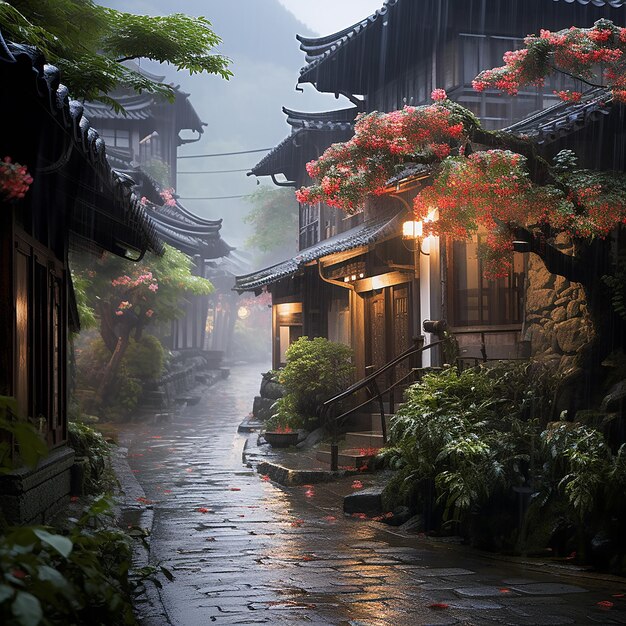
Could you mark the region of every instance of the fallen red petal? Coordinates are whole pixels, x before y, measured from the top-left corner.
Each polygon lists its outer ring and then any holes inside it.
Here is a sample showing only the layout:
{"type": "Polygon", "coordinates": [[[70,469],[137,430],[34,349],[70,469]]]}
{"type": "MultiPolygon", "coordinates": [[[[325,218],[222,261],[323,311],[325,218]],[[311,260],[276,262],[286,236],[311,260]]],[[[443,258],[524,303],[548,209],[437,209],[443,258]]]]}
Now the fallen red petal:
{"type": "Polygon", "coordinates": [[[237,487],[230,487],[230,491],[241,491],[241,489],[237,487]]]}
{"type": "Polygon", "coordinates": [[[614,605],[614,603],[610,601],[604,600],[606,601],[601,601],[597,603],[597,606],[601,608],[602,609],[607,610],[611,609],[614,605]]]}
{"type": "Polygon", "coordinates": [[[209,509],[205,507],[200,507],[196,509],[196,511],[204,514],[210,512],[210,509],[209,509]]]}
{"type": "Polygon", "coordinates": [[[432,603],[428,605],[428,608],[435,609],[445,609],[449,608],[449,605],[445,603],[432,603]]]}

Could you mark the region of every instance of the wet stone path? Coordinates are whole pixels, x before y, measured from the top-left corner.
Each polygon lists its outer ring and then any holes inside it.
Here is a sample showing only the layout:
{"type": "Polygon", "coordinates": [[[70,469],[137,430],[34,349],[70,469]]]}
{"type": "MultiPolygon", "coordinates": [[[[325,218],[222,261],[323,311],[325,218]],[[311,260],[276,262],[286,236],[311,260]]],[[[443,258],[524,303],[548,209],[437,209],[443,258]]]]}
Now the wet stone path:
{"type": "Polygon", "coordinates": [[[242,463],[242,450],[247,436],[236,433],[238,424],[249,411],[260,382],[261,365],[232,367],[231,377],[203,390],[201,401],[168,422],[134,427],[123,435],[129,443],[128,462],[146,494],[145,506],[154,508],[154,520],[151,539],[151,562],[165,564],[175,576],[160,592],[166,615],[144,621],[148,625],[192,626],[210,624],[300,624],[356,626],[396,626],[428,624],[626,624],[626,583],[589,578],[573,578],[483,557],[456,547],[434,544],[424,539],[398,537],[381,523],[345,517],[340,513],[343,484],[282,488],[264,479],[242,463]]]}

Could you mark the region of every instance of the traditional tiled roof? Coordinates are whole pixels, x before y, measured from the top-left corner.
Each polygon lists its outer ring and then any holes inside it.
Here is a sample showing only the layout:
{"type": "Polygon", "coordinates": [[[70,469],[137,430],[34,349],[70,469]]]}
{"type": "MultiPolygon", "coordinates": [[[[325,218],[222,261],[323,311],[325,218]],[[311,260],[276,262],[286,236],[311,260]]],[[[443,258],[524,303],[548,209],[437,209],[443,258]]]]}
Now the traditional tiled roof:
{"type": "MultiPolygon", "coordinates": [[[[307,132],[320,132],[337,133],[336,141],[349,139],[353,132],[354,120],[359,110],[355,107],[333,111],[313,113],[298,112],[283,107],[283,111],[287,116],[287,122],[293,127],[293,132],[281,142],[270,152],[250,171],[248,175],[263,176],[273,175],[281,173],[285,175],[288,180],[295,180],[300,162],[313,158],[316,154],[302,154],[302,140],[307,132]]],[[[330,145],[330,139],[326,146],[318,141],[316,148],[321,149],[330,145]]],[[[309,145],[309,150],[314,149],[309,145]]]]}
{"type": "Polygon", "coordinates": [[[334,131],[338,130],[349,131],[353,129],[356,116],[358,111],[356,107],[331,111],[311,113],[292,110],[283,107],[282,110],[287,116],[287,123],[295,129],[334,131]]]}
{"type": "Polygon", "coordinates": [[[210,220],[204,219],[187,210],[178,200],[173,204],[164,203],[161,196],[162,188],[159,183],[140,167],[132,167],[129,162],[128,155],[118,154],[115,161],[124,169],[116,169],[117,173],[126,180],[129,185],[137,190],[139,196],[148,201],[144,205],[148,215],[154,223],[158,233],[162,240],[172,246],[192,256],[199,255],[204,259],[214,259],[228,254],[234,249],[221,238],[220,232],[222,225],[222,219],[210,220]]]}
{"type": "Polygon", "coordinates": [[[296,35],[296,39],[301,43],[300,48],[305,54],[306,66],[301,69],[299,82],[306,82],[305,77],[320,64],[330,58],[351,41],[369,29],[380,27],[385,17],[395,6],[400,0],[385,0],[382,7],[366,18],[336,33],[323,37],[313,38],[296,35]]]}
{"type": "Polygon", "coordinates": [[[351,250],[374,243],[397,233],[399,228],[399,212],[373,219],[345,232],[319,242],[310,247],[300,251],[294,257],[264,269],[245,275],[237,276],[234,289],[240,293],[247,291],[258,291],[264,286],[270,284],[295,273],[306,264],[326,256],[351,250]]]}
{"type": "MultiPolygon", "coordinates": [[[[15,94],[16,98],[31,98],[41,104],[41,115],[49,116],[52,123],[70,138],[72,149],[67,158],[66,165],[72,158],[72,153],[80,153],[80,167],[89,168],[94,178],[93,187],[76,186],[73,190],[75,203],[71,210],[68,226],[74,235],[103,249],[122,255],[125,249],[130,247],[142,253],[147,249],[159,254],[163,249],[155,228],[125,177],[112,170],[106,157],[105,144],[84,115],[84,107],[80,102],[69,99],[67,88],[60,83],[60,73],[56,67],[44,64],[43,56],[35,49],[30,46],[6,43],[0,33],[0,64],[3,84],[9,89],[20,89],[15,94]]],[[[12,120],[5,120],[5,124],[11,124],[12,120]]]]}
{"type": "Polygon", "coordinates": [[[528,136],[539,144],[545,144],[550,143],[585,126],[590,122],[595,121],[608,114],[611,109],[606,105],[612,101],[611,93],[607,90],[602,88],[595,88],[585,93],[579,103],[561,102],[534,114],[504,129],[505,132],[528,136]]]}
{"type": "Polygon", "coordinates": [[[91,101],[84,104],[84,111],[86,116],[92,121],[107,119],[124,120],[146,120],[153,116],[152,108],[154,104],[154,97],[150,94],[133,94],[122,96],[116,98],[124,109],[124,112],[117,111],[109,105],[104,103],[91,101]]]}
{"type": "Polygon", "coordinates": [[[192,257],[198,255],[203,259],[214,259],[228,255],[234,249],[221,238],[219,231],[222,225],[214,227],[212,230],[206,229],[203,233],[197,229],[186,229],[181,227],[180,223],[169,221],[164,216],[159,214],[159,209],[147,209],[154,222],[157,232],[164,242],[192,257]]]}
{"type": "MultiPolygon", "coordinates": [[[[181,91],[178,86],[174,86],[174,92],[175,98],[173,103],[158,95],[145,93],[139,94],[125,90],[118,90],[110,95],[123,107],[123,111],[117,111],[110,105],[98,102],[85,102],[85,114],[91,121],[114,120],[147,120],[152,118],[164,107],[172,107],[175,115],[176,131],[187,129],[202,134],[206,124],[202,122],[194,108],[188,100],[190,94],[181,91]]],[[[126,61],[125,65],[134,71],[157,83],[164,83],[165,76],[151,73],[133,61],[126,61]]]]}
{"type": "Polygon", "coordinates": [[[620,8],[626,5],[626,0],[553,0],[557,2],[559,1],[569,3],[577,3],[583,5],[591,4],[598,7],[609,6],[615,8],[620,8]]]}
{"type": "MultiPolygon", "coordinates": [[[[373,47],[378,49],[385,27],[394,23],[406,24],[405,14],[398,12],[418,4],[427,4],[422,0],[385,0],[381,8],[371,15],[336,33],[321,37],[308,37],[297,35],[301,50],[305,53],[306,64],[300,71],[299,83],[312,83],[323,91],[331,91],[337,87],[334,81],[329,82],[329,78],[320,67],[348,48],[354,50],[355,55],[361,55],[373,47]],[[364,47],[353,49],[357,41],[364,47]],[[365,42],[364,37],[369,38],[365,42]]],[[[626,0],[544,0],[548,3],[578,4],[599,7],[621,8],[626,6],[626,0]]],[[[344,67],[341,81],[354,87],[364,85],[360,78],[354,76],[344,67]]],[[[463,15],[465,11],[469,10],[467,0],[458,0],[458,8],[448,6],[447,10],[452,14],[463,15]]],[[[375,53],[370,55],[366,63],[383,63],[377,49],[375,53]]],[[[367,71],[362,62],[358,71],[366,82],[367,71]]],[[[420,11],[411,13],[416,19],[420,18],[420,11]]],[[[500,2],[494,2],[494,11],[497,7],[500,2]]],[[[398,42],[401,50],[403,42],[398,42]]],[[[361,93],[359,90],[352,93],[361,93]]]]}
{"type": "Polygon", "coordinates": [[[172,104],[152,94],[117,94],[113,96],[124,109],[121,111],[117,111],[109,105],[104,103],[91,101],[84,104],[85,115],[93,122],[101,122],[105,120],[136,121],[153,119],[157,111],[165,106],[173,106],[175,112],[176,130],[188,129],[203,134],[205,124],[199,117],[189,100],[189,95],[176,89],[174,103],[172,104]]]}

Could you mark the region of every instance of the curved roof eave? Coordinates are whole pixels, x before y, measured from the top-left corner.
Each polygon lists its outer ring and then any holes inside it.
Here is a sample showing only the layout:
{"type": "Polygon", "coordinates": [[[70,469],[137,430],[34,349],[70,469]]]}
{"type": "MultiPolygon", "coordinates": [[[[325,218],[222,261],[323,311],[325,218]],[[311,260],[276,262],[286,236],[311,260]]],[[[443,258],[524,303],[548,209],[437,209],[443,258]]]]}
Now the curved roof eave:
{"type": "Polygon", "coordinates": [[[376,24],[381,23],[381,19],[401,0],[384,0],[383,6],[371,15],[357,22],[351,26],[331,35],[318,38],[308,38],[296,34],[296,39],[301,42],[300,48],[305,54],[306,65],[301,69],[297,83],[314,82],[314,77],[310,75],[313,70],[333,56],[340,50],[344,49],[349,43],[376,24]]]}

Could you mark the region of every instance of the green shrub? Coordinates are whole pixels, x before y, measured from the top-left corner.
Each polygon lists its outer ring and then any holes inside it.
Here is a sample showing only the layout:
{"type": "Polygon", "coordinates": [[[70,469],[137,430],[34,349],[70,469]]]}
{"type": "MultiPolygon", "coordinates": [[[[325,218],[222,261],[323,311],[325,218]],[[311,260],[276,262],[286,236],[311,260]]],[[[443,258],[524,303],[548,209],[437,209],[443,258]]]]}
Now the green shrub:
{"type": "Polygon", "coordinates": [[[99,432],[83,423],[69,421],[68,426],[68,444],[75,452],[77,457],[83,457],[87,459],[87,465],[83,485],[85,493],[94,495],[102,493],[109,487],[108,475],[106,471],[109,466],[110,456],[110,446],[99,432]]]}
{"type": "Polygon", "coordinates": [[[309,339],[305,336],[300,338],[289,347],[286,354],[287,359],[286,366],[280,371],[279,380],[285,386],[286,395],[278,401],[278,415],[285,419],[290,416],[303,424],[308,425],[316,420],[318,408],[326,400],[344,390],[352,381],[354,374],[354,367],[352,363],[352,352],[350,348],[342,344],[331,342],[324,338],[309,339]]]}
{"type": "MultiPolygon", "coordinates": [[[[130,415],[137,406],[143,390],[142,381],[158,379],[162,374],[165,360],[164,351],[158,339],[151,335],[145,335],[138,341],[132,339],[122,360],[115,380],[111,387],[116,392],[105,399],[105,403],[101,409],[103,417],[114,420],[124,419],[130,415]]],[[[111,357],[111,353],[100,337],[96,337],[85,345],[77,354],[77,386],[81,389],[97,389],[104,369],[111,357]]]]}
{"type": "Polygon", "coordinates": [[[48,448],[33,424],[27,420],[18,418],[17,402],[13,396],[0,396],[0,475],[8,473],[21,463],[31,467],[35,466],[40,459],[48,454],[48,448]]]}
{"type": "Polygon", "coordinates": [[[126,367],[129,376],[142,380],[156,380],[160,378],[163,372],[165,360],[165,356],[163,348],[159,340],[155,337],[151,335],[143,335],[139,342],[131,338],[129,345],[124,356],[123,363],[126,367]]]}
{"type": "Polygon", "coordinates": [[[508,372],[485,368],[466,370],[459,374],[455,368],[449,368],[440,373],[428,373],[422,381],[407,390],[406,401],[392,421],[390,428],[390,448],[383,453],[392,468],[408,468],[406,481],[434,481],[437,501],[442,507],[445,519],[461,519],[468,514],[472,507],[485,502],[496,493],[525,484],[527,478],[525,471],[529,463],[533,436],[537,420],[520,420],[520,403],[515,402],[516,389],[510,383],[508,372]]]}
{"type": "Polygon", "coordinates": [[[599,427],[562,421],[547,423],[555,381],[549,371],[532,362],[523,364],[503,363],[493,366],[483,366],[458,373],[454,368],[428,374],[417,384],[408,389],[405,402],[390,424],[390,446],[380,454],[389,467],[400,470],[384,496],[389,505],[406,504],[420,510],[438,508],[439,521],[460,523],[465,532],[480,534],[480,528],[488,528],[493,544],[537,548],[537,543],[558,532],[566,536],[559,548],[584,554],[584,546],[598,532],[612,533],[616,554],[620,551],[621,534],[613,531],[626,523],[626,505],[622,494],[626,491],[626,444],[613,451],[599,427]],[[531,487],[528,521],[520,536],[516,516],[507,514],[517,501],[514,487],[531,487]],[[475,514],[483,515],[486,519],[477,526],[475,514]],[[541,532],[537,531],[537,520],[541,520],[541,532]]]}
{"type": "MultiPolygon", "coordinates": [[[[0,537],[0,623],[7,626],[31,626],[61,624],[86,624],[129,625],[136,624],[131,602],[132,596],[139,591],[146,577],[154,580],[155,568],[139,571],[139,579],[130,578],[132,550],[129,536],[121,531],[102,525],[102,516],[110,511],[110,504],[106,498],[99,498],[65,536],[49,527],[34,526],[15,528],[0,537]]],[[[162,570],[167,577],[172,577],[166,570],[162,570]]]]}

